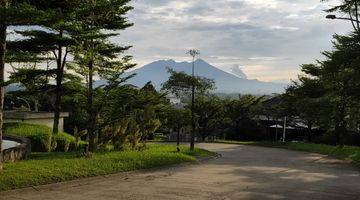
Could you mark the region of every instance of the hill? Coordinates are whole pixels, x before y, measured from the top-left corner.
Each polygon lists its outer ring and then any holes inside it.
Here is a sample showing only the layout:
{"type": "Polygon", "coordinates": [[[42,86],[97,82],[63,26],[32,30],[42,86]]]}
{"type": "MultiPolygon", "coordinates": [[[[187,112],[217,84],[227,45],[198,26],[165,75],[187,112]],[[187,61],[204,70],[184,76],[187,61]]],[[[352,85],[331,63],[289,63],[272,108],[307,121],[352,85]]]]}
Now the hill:
{"type": "MultiPolygon", "coordinates": [[[[216,92],[229,93],[256,94],[264,94],[281,93],[285,91],[286,84],[264,82],[256,80],[251,80],[237,76],[233,74],[224,71],[218,68],[211,65],[203,60],[199,59],[195,63],[195,73],[197,76],[201,76],[209,78],[214,79],[216,83],[216,92]]],[[[128,83],[141,87],[149,81],[151,81],[158,90],[161,89],[161,84],[168,80],[169,76],[166,68],[171,68],[177,71],[182,71],[189,74],[191,73],[191,63],[187,62],[177,62],[173,60],[161,60],[153,62],[133,71],[126,73],[126,75],[135,74],[137,75],[128,81],[130,82],[128,83]]]]}

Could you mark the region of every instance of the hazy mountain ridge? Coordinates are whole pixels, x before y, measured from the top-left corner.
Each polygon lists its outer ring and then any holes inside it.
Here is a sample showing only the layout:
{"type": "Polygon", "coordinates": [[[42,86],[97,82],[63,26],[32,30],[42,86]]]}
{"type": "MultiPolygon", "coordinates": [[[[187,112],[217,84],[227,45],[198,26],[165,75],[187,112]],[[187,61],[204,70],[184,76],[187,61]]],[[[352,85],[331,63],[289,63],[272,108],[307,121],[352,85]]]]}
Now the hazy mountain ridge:
{"type": "MultiPolygon", "coordinates": [[[[203,60],[199,59],[195,63],[195,75],[213,79],[214,79],[216,83],[216,92],[231,93],[262,94],[283,93],[287,84],[262,82],[257,80],[251,80],[239,77],[233,74],[226,72],[211,65],[203,60]]],[[[131,84],[141,87],[149,81],[151,81],[158,90],[161,89],[161,84],[168,80],[169,76],[166,68],[171,68],[177,71],[182,71],[189,74],[191,73],[191,68],[192,64],[188,62],[177,62],[173,60],[159,60],[146,65],[140,68],[127,73],[125,75],[138,74],[127,82],[131,84]]]]}

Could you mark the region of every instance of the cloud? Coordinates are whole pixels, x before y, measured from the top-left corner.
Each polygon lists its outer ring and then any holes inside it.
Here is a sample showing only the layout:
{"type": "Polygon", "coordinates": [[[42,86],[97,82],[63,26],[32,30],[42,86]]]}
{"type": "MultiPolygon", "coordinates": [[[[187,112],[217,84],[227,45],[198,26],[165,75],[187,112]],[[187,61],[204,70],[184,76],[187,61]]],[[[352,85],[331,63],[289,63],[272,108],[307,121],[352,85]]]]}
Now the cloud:
{"type": "Polygon", "coordinates": [[[291,58],[274,57],[251,57],[247,59],[250,59],[248,60],[257,61],[276,61],[287,60],[291,58]]]}
{"type": "Polygon", "coordinates": [[[282,30],[293,31],[297,31],[301,28],[297,27],[289,27],[278,25],[273,25],[275,26],[271,26],[270,29],[277,30],[282,30]]]}
{"type": "Polygon", "coordinates": [[[313,60],[321,57],[320,51],[331,49],[332,36],[335,32],[342,33],[348,32],[352,26],[339,22],[326,20],[324,10],[330,5],[336,4],[336,0],[321,4],[319,0],[195,0],[134,0],[132,5],[136,8],[130,13],[129,18],[136,25],[123,32],[120,37],[113,40],[120,43],[135,46],[129,53],[134,55],[136,62],[141,65],[159,59],[177,59],[181,61],[186,59],[185,53],[187,49],[192,48],[200,49],[202,58],[223,69],[229,71],[234,64],[244,65],[249,77],[264,80],[282,80],[288,78],[296,78],[300,64],[313,62],[313,60]]]}

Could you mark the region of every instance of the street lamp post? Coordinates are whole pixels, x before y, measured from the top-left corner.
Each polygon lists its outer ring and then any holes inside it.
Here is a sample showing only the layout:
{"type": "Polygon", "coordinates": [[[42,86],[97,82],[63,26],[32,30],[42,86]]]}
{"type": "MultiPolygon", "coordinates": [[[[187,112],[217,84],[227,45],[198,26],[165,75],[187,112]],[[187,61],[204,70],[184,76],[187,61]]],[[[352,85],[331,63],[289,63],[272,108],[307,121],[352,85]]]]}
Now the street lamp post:
{"type": "Polygon", "coordinates": [[[330,14],[332,15],[328,15],[327,14],[326,19],[337,20],[344,20],[349,21],[351,22],[353,27],[355,30],[356,31],[360,31],[360,22],[357,17],[357,19],[355,19],[350,16],[349,18],[345,17],[337,17],[336,15],[330,14]]]}
{"type": "MultiPolygon", "coordinates": [[[[191,111],[192,129],[190,139],[190,150],[193,151],[195,146],[195,115],[194,111],[195,97],[195,84],[193,80],[192,82],[192,87],[191,104],[191,111]]],[[[187,52],[191,57],[192,55],[192,77],[194,81],[195,73],[195,58],[200,54],[199,50],[193,49],[187,52]]]]}
{"type": "Polygon", "coordinates": [[[284,119],[283,134],[283,141],[282,139],[283,143],[286,142],[286,132],[287,122],[287,118],[285,115],[284,119]]]}

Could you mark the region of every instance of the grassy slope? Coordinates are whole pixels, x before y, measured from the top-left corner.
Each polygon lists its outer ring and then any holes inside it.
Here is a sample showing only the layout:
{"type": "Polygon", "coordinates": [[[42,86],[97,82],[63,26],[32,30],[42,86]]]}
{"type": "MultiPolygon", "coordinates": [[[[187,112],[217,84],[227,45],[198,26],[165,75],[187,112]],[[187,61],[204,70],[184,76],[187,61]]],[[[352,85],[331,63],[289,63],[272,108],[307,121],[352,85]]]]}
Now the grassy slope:
{"type": "Polygon", "coordinates": [[[295,142],[282,143],[278,142],[271,142],[267,141],[255,142],[247,142],[233,141],[219,140],[215,142],[222,143],[234,144],[249,145],[260,146],[278,148],[282,148],[286,149],[302,151],[318,153],[322,154],[327,155],[341,159],[350,161],[354,164],[358,166],[360,166],[360,147],[352,146],[345,146],[343,147],[335,146],[320,144],[309,143],[295,142]]]}
{"type": "Polygon", "coordinates": [[[93,154],[91,158],[79,157],[78,153],[36,153],[31,155],[30,159],[15,163],[6,163],[3,171],[0,171],[0,191],[30,186],[66,181],[84,177],[88,177],[115,173],[141,169],[145,169],[162,166],[176,164],[184,162],[195,162],[197,157],[205,157],[213,155],[213,153],[197,148],[195,152],[190,152],[187,147],[182,147],[181,153],[175,152],[175,147],[167,145],[150,144],[148,149],[141,152],[135,151],[115,152],[99,153],[93,154]]]}

